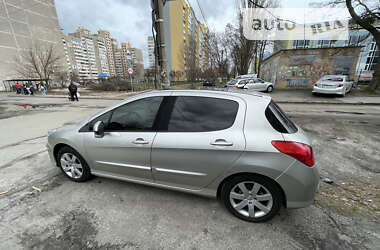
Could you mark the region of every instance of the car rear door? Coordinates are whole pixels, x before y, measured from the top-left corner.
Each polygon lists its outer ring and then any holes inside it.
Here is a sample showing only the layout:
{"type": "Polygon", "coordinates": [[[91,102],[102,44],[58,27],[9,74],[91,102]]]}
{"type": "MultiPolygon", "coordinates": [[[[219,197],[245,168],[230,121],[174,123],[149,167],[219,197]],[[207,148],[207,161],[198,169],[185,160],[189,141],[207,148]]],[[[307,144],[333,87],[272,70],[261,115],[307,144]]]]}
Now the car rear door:
{"type": "Polygon", "coordinates": [[[152,147],[151,162],[153,177],[157,183],[166,185],[177,186],[194,190],[200,189],[206,186],[222,173],[233,166],[234,162],[239,158],[245,148],[245,139],[243,133],[243,128],[246,106],[245,102],[240,98],[223,96],[213,97],[190,94],[180,94],[173,93],[174,96],[168,97],[169,99],[165,113],[166,118],[156,136],[152,147]]]}
{"type": "Polygon", "coordinates": [[[104,175],[110,175],[116,177],[122,177],[140,180],[152,180],[150,160],[151,147],[156,133],[154,125],[157,114],[164,97],[162,96],[156,96],[152,97],[148,97],[129,102],[110,111],[93,120],[89,125],[88,131],[84,135],[84,143],[93,174],[104,175]],[[105,130],[104,137],[100,138],[96,138],[91,130],[91,124],[93,125],[98,120],[102,120],[105,124],[105,130]]]}

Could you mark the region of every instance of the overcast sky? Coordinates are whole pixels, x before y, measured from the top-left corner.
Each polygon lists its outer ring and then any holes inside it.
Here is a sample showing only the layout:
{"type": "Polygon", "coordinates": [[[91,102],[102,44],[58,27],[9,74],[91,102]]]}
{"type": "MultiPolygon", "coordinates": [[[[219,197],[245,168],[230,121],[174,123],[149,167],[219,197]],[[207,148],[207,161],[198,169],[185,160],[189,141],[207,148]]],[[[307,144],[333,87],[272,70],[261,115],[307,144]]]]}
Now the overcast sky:
{"type": "MultiPolygon", "coordinates": [[[[151,35],[151,11],[150,0],[55,0],[59,22],[65,33],[74,32],[77,27],[87,28],[94,33],[99,29],[105,29],[111,32],[111,36],[115,38],[120,42],[130,42],[132,46],[143,50],[145,67],[147,64],[147,36],[151,35]]],[[[237,10],[236,5],[237,0],[198,0],[203,10],[207,23],[212,31],[223,31],[225,26],[229,22],[233,22],[237,10]]],[[[282,0],[282,7],[306,7],[309,0],[282,0]]],[[[189,1],[195,12],[199,21],[204,22],[196,0],[189,0],[189,1]]]]}

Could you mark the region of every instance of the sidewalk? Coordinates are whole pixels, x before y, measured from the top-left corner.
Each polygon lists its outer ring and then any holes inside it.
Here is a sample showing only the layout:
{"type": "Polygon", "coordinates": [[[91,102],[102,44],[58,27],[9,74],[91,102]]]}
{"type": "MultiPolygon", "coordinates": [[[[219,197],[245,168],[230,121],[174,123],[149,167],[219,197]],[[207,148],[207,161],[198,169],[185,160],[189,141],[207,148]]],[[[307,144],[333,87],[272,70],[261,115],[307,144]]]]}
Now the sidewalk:
{"type": "MultiPolygon", "coordinates": [[[[380,105],[380,96],[374,95],[367,95],[356,91],[348,94],[344,97],[325,95],[313,96],[310,90],[276,90],[271,93],[263,93],[272,97],[274,101],[278,103],[299,104],[334,104],[357,105],[380,105]]],[[[88,93],[91,95],[81,95],[80,99],[109,100],[123,100],[129,97],[143,92],[103,92],[98,95],[93,95],[96,93],[88,93]]],[[[1,93],[0,96],[5,95],[9,97],[31,98],[38,97],[42,97],[41,95],[31,96],[17,95],[13,93],[1,93]]],[[[42,98],[68,98],[68,95],[48,95],[42,98]]]]}
{"type": "Polygon", "coordinates": [[[333,95],[320,95],[316,96],[312,95],[311,90],[275,90],[274,92],[269,94],[267,92],[266,94],[272,97],[274,101],[278,103],[301,104],[335,104],[358,105],[380,105],[380,96],[376,95],[372,95],[364,94],[363,92],[353,91],[349,93],[344,97],[337,96],[333,95]]]}

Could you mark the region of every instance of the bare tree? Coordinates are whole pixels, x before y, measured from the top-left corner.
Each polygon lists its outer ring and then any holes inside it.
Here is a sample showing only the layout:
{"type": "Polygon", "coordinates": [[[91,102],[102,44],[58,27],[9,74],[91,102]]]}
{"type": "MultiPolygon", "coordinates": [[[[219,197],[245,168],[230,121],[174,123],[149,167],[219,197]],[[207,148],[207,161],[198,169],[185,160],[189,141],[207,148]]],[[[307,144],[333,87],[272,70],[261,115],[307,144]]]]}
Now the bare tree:
{"type": "Polygon", "coordinates": [[[228,48],[225,35],[224,33],[216,33],[210,32],[206,41],[207,51],[208,64],[206,69],[207,75],[213,74],[219,77],[228,77],[228,71],[230,63],[229,60],[229,55],[228,48]]]}
{"type": "Polygon", "coordinates": [[[80,80],[80,79],[79,75],[77,71],[74,71],[70,73],[70,82],[79,82],[80,80]]]}
{"type": "Polygon", "coordinates": [[[15,58],[16,66],[16,72],[23,77],[34,78],[38,78],[45,81],[46,87],[49,87],[49,82],[54,73],[55,72],[59,71],[60,67],[59,63],[62,58],[57,52],[53,44],[45,45],[39,42],[35,42],[32,47],[22,52],[20,56],[15,58]]]}
{"type": "Polygon", "coordinates": [[[253,62],[253,67],[254,73],[260,74],[260,68],[261,64],[268,41],[249,40],[244,36],[243,31],[243,20],[241,12],[241,8],[249,7],[260,8],[267,8],[279,6],[277,1],[261,0],[250,0],[246,1],[242,0],[241,5],[237,8],[239,9],[238,18],[238,25],[228,24],[226,28],[226,37],[229,48],[230,55],[234,64],[233,71],[239,74],[247,74],[250,66],[253,62]]]}
{"type": "Polygon", "coordinates": [[[58,71],[60,72],[56,72],[55,75],[56,79],[59,81],[61,89],[62,88],[64,88],[67,83],[70,79],[69,75],[67,71],[58,71]]]}
{"type": "MultiPolygon", "coordinates": [[[[375,25],[379,25],[380,19],[380,6],[378,0],[328,0],[320,4],[321,6],[325,5],[335,7],[335,6],[344,5],[347,7],[350,14],[354,22],[370,33],[373,37],[376,43],[378,50],[380,50],[380,27],[375,25]]],[[[372,80],[369,87],[373,90],[379,89],[380,81],[380,63],[377,63],[374,72],[372,80]]]]}

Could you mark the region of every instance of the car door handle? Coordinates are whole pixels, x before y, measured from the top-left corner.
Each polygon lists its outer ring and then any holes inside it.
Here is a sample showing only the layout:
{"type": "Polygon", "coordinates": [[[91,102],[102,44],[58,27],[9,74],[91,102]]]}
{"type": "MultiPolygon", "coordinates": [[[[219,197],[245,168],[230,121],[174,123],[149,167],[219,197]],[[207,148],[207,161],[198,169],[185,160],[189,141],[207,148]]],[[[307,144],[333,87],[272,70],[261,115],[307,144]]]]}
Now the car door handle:
{"type": "Polygon", "coordinates": [[[133,144],[149,144],[149,142],[144,140],[143,138],[137,138],[134,142],[133,140],[133,144]]]}
{"type": "Polygon", "coordinates": [[[231,142],[227,142],[226,140],[222,139],[219,139],[215,140],[216,141],[210,143],[211,145],[218,146],[233,146],[233,143],[231,142]]]}

